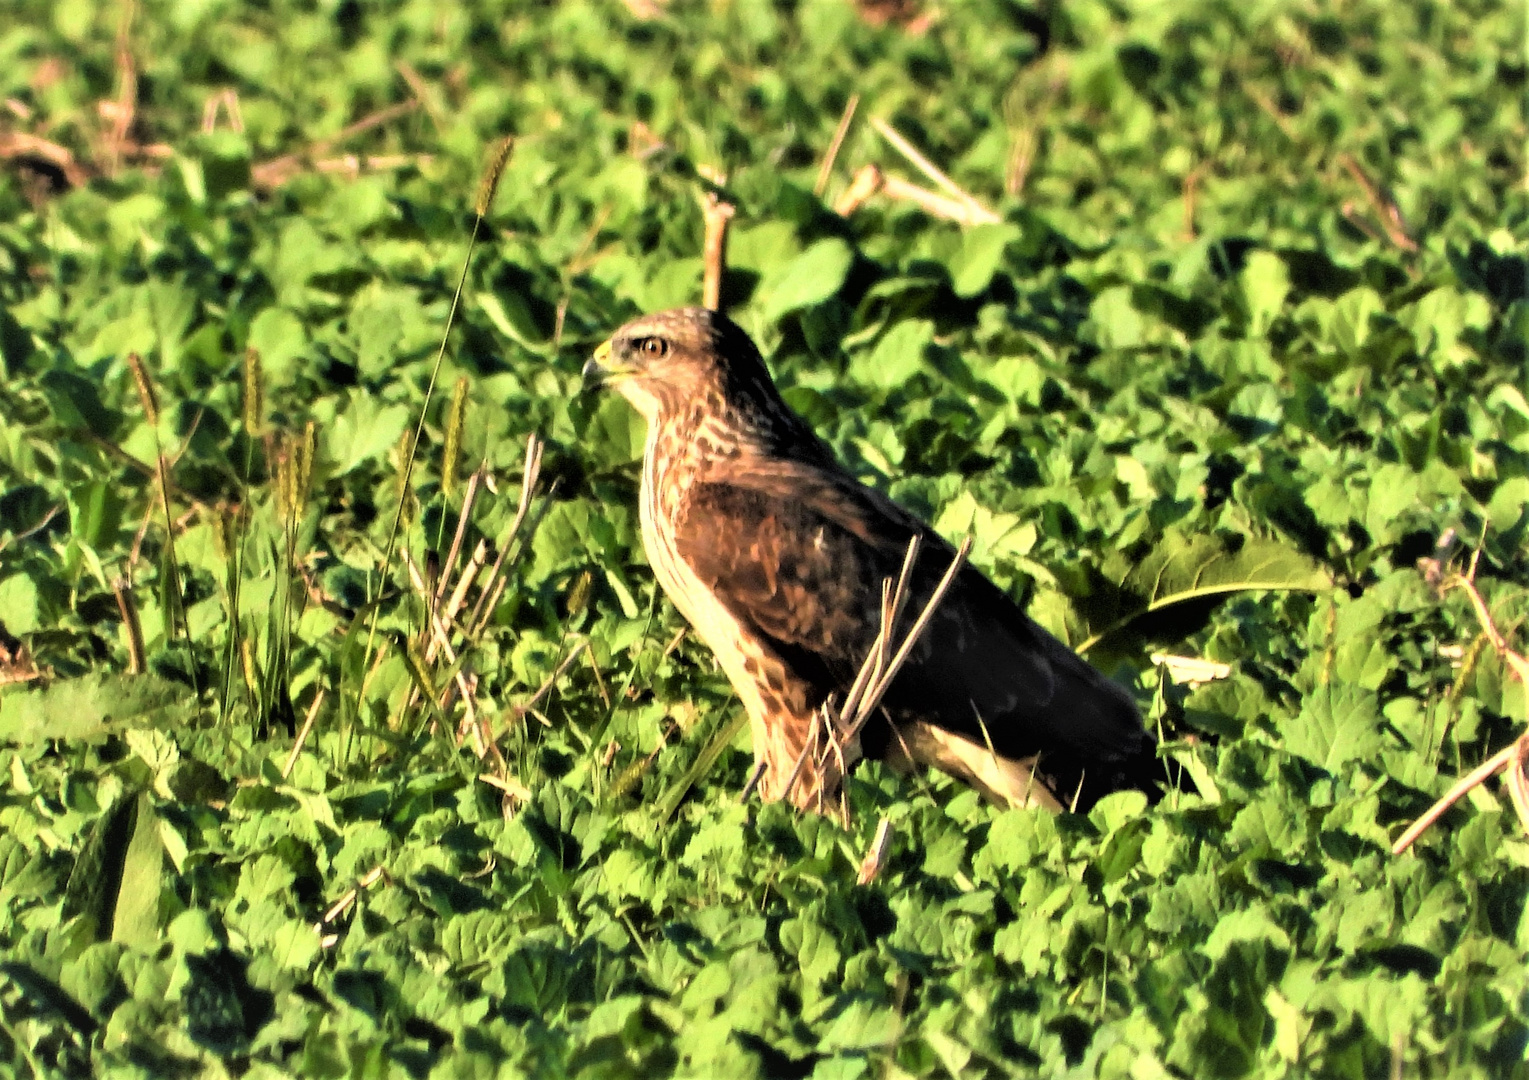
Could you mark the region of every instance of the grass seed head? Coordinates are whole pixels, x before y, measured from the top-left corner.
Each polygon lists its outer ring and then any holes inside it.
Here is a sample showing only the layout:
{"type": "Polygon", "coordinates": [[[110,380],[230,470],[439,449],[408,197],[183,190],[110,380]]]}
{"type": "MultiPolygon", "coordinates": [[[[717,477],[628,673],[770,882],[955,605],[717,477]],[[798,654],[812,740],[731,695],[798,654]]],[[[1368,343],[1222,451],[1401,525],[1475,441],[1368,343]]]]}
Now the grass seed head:
{"type": "Polygon", "coordinates": [[[479,186],[475,203],[475,213],[480,218],[485,217],[491,207],[514,144],[513,136],[505,136],[493,144],[479,186]]]}
{"type": "Polygon", "coordinates": [[[264,423],[263,376],[259,350],[248,348],[245,353],[243,367],[243,406],[242,421],[247,434],[253,436],[262,430],[264,423]]]}
{"type": "Polygon", "coordinates": [[[462,439],[466,417],[469,380],[461,376],[456,382],[448,413],[445,436],[445,443],[441,468],[441,491],[444,496],[450,496],[453,492],[461,455],[462,439]]]}
{"type": "Polygon", "coordinates": [[[138,353],[130,353],[127,360],[140,400],[143,411],[151,427],[157,427],[159,420],[159,407],[156,395],[148,373],[138,353]]]}

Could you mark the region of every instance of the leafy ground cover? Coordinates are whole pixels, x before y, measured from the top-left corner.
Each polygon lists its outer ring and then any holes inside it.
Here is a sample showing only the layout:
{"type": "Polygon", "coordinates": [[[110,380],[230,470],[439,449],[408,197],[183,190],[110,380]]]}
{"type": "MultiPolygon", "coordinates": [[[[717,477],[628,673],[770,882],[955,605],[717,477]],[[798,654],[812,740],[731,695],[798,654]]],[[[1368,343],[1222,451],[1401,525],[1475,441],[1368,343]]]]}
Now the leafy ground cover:
{"type": "Polygon", "coordinates": [[[0,27],[0,671],[0,1048],[4,1074],[416,1076],[1523,1076],[1529,1032],[1529,845],[1499,797],[1481,788],[1399,859],[1390,843],[1439,793],[1521,730],[1526,707],[1461,594],[1438,597],[1415,564],[1480,551],[1478,581],[1499,626],[1512,633],[1529,614],[1524,16],[1521,5],[1270,2],[876,5],[773,3],[527,5],[491,2],[12,2],[0,27]],[[949,780],[856,772],[848,825],[737,799],[750,763],[726,683],[655,591],[633,528],[641,430],[622,404],[580,396],[577,371],[592,347],[629,315],[699,298],[703,193],[717,183],[736,207],[722,300],[760,342],[788,396],[858,473],[955,535],[973,533],[975,562],[1136,691],[1180,782],[1156,807],[1122,794],[1084,815],[994,810],[949,780]],[[1000,219],[966,229],[883,194],[842,218],[830,207],[865,163],[922,183],[866,120],[887,119],[1000,219]],[[431,647],[422,594],[455,577],[482,540],[508,555],[498,597],[468,590],[449,651],[431,647]],[[484,147],[506,132],[519,138],[482,228],[428,412],[414,436],[467,246],[484,147]],[[1146,659],[1156,647],[1230,664],[1228,679],[1181,687],[1146,659]],[[1153,599],[1212,580],[1302,587],[1219,595],[1131,620],[1153,599]],[[546,440],[535,498],[509,546],[530,435],[546,440]],[[852,94],[859,115],[820,194],[818,167],[852,94]],[[895,837],[879,877],[856,879],[879,819],[895,837]],[[453,738],[465,701],[503,761],[453,738]],[[451,545],[467,489],[476,493],[456,560],[451,545]]]}

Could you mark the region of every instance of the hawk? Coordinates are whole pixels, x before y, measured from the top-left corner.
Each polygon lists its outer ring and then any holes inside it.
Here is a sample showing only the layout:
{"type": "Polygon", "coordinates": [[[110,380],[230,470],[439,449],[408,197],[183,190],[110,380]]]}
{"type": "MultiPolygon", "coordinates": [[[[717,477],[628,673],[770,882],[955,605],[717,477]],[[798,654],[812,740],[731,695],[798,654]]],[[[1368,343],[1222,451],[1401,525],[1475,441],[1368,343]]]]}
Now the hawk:
{"type": "MultiPolygon", "coordinates": [[[[584,368],[585,379],[617,390],[648,422],[640,492],[641,536],[660,586],[718,659],[748,714],[763,797],[813,807],[840,781],[841,764],[802,751],[813,737],[816,711],[833,696],[842,701],[879,633],[884,580],[899,578],[911,536],[922,538],[908,593],[908,610],[919,612],[954,558],[951,545],[884,495],[862,484],[837,463],[829,447],[782,401],[752,340],[728,318],[706,308],[681,308],[634,319],[598,348],[584,368]]],[[[859,739],[859,751],[901,769],[924,763],[959,777],[1002,805],[1088,806],[1110,791],[1135,787],[1153,794],[1162,775],[1155,744],[1129,694],[1032,621],[1007,594],[970,565],[962,567],[859,739]]]]}

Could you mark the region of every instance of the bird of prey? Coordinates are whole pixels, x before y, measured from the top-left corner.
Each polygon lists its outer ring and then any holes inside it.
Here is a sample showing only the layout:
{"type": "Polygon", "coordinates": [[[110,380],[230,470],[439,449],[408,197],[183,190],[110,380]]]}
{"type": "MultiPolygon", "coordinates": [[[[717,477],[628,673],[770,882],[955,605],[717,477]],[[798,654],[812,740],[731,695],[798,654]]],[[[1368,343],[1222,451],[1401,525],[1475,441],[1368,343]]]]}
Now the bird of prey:
{"type": "MultiPolygon", "coordinates": [[[[584,368],[585,378],[617,390],[648,422],[640,492],[641,536],[659,584],[719,662],[748,712],[762,796],[813,808],[841,779],[842,765],[802,751],[814,732],[815,713],[832,695],[843,701],[880,629],[884,579],[898,579],[911,536],[922,538],[908,593],[910,612],[921,610],[954,557],[950,545],[890,499],[859,482],[837,463],[829,447],[782,401],[752,340],[726,316],[703,308],[680,308],[635,319],[599,347],[584,368]]],[[[969,565],[962,568],[859,738],[859,752],[902,769],[921,762],[960,777],[1000,804],[1087,807],[1108,792],[1129,787],[1153,793],[1162,774],[1155,744],[1129,695],[1031,620],[1006,593],[969,565]]]]}

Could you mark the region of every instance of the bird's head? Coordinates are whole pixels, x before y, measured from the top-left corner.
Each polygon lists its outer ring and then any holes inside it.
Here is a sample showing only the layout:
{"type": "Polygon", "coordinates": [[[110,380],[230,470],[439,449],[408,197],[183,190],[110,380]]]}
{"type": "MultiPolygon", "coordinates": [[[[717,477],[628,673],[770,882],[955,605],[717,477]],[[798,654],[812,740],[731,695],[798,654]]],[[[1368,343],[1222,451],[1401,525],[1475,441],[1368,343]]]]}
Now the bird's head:
{"type": "Polygon", "coordinates": [[[647,315],[627,323],[597,349],[582,370],[587,382],[616,389],[652,424],[695,404],[736,406],[745,403],[763,403],[778,400],[756,347],[744,331],[725,316],[705,308],[685,307],[647,315]]]}

